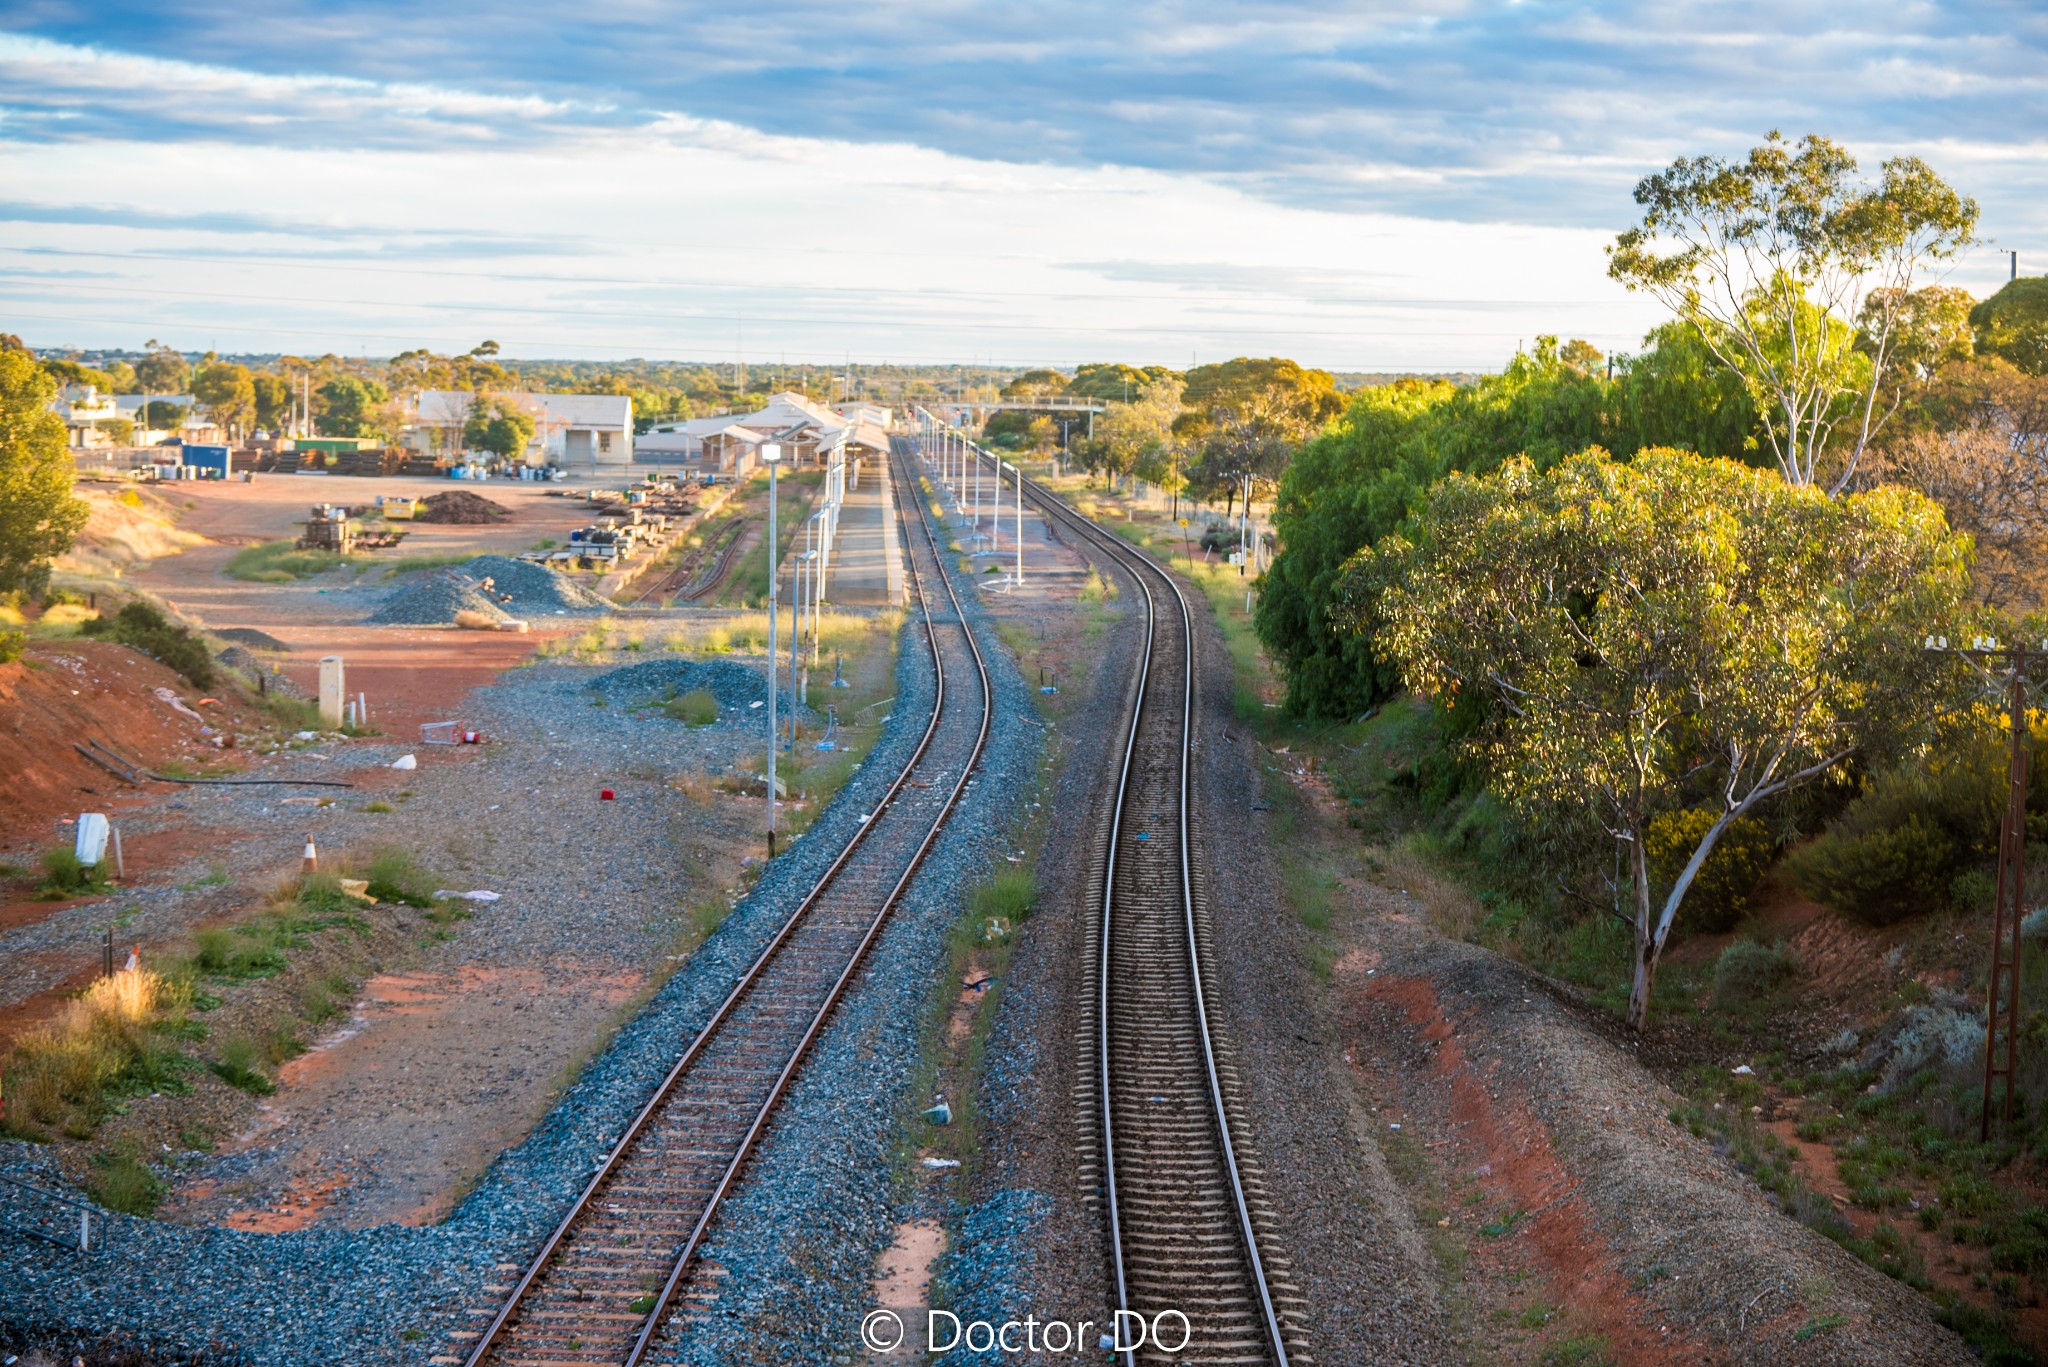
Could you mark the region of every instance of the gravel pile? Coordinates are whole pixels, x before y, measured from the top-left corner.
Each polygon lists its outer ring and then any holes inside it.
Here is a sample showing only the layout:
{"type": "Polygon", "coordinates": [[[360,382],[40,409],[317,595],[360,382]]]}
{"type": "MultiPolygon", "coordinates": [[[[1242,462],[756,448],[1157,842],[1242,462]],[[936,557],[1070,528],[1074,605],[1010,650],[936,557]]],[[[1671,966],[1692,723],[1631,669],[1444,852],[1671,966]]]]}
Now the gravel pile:
{"type": "Polygon", "coordinates": [[[220,638],[243,646],[266,650],[285,651],[290,649],[287,643],[263,631],[251,628],[223,628],[210,630],[211,634],[220,638]]]}
{"type": "Polygon", "coordinates": [[[396,591],[365,620],[371,624],[410,625],[438,625],[452,623],[459,612],[476,612],[503,621],[508,615],[493,598],[486,597],[474,579],[457,570],[435,570],[396,591]]]}
{"type": "Polygon", "coordinates": [[[413,520],[427,523],[461,525],[483,525],[501,522],[511,515],[509,508],[469,491],[456,490],[430,496],[423,500],[424,508],[413,520]]]}
{"type": "MultiPolygon", "coordinates": [[[[650,705],[699,690],[707,690],[716,698],[723,722],[759,710],[753,705],[767,702],[768,692],[762,664],[747,665],[729,661],[700,661],[679,658],[653,660],[609,671],[590,682],[587,688],[603,697],[609,706],[633,707],[650,705]]],[[[792,697],[786,685],[776,688],[778,715],[787,716],[792,697]]]]}
{"type": "Polygon", "coordinates": [[[481,555],[456,568],[433,571],[398,589],[365,620],[372,624],[442,624],[452,621],[458,611],[478,611],[497,619],[610,611],[615,606],[602,596],[548,566],[498,555],[481,555]]]}

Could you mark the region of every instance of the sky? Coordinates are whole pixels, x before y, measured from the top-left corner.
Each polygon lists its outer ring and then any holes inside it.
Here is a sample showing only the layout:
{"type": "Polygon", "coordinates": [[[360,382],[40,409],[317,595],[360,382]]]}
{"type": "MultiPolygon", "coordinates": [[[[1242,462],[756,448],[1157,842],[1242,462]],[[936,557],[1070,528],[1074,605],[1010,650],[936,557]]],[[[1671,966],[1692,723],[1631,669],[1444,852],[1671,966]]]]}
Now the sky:
{"type": "Polygon", "coordinates": [[[2025,274],[2048,271],[2048,8],[2018,3],[1414,3],[886,3],[456,3],[11,0],[0,12],[0,325],[37,345],[387,355],[417,346],[463,351],[488,336],[512,356],[807,362],[1192,363],[1271,353],[1347,370],[1490,370],[1545,331],[1631,350],[1662,313],[1606,278],[1602,248],[1634,220],[1633,185],[1680,155],[1739,156],[1771,129],[1836,137],[1872,171],[1886,156],[1918,155],[1982,205],[1984,245],[1950,265],[1946,280],[1982,296],[2004,280],[2013,249],[2025,274]]]}

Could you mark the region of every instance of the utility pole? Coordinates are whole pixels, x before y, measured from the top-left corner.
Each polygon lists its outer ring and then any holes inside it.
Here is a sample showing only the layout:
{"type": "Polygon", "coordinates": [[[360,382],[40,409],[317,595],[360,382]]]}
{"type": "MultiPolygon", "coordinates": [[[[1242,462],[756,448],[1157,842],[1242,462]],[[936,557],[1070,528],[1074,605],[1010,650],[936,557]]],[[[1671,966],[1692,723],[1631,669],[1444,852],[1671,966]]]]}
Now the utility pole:
{"type": "Polygon", "coordinates": [[[775,857],[776,754],[779,741],[776,720],[778,673],[777,665],[778,567],[776,552],[777,476],[781,459],[781,449],[779,443],[765,443],[761,449],[761,461],[768,466],[770,474],[766,556],[769,572],[767,679],[770,686],[767,702],[767,842],[769,859],[775,857]]]}
{"type": "MultiPolygon", "coordinates": [[[[2021,1021],[2021,989],[2020,968],[2025,888],[2026,803],[2030,752],[2027,708],[2029,659],[2048,651],[2048,639],[2042,642],[2040,651],[2031,651],[2023,641],[2004,647],[1995,638],[1983,637],[1955,653],[1984,664],[2004,667],[2011,736],[2008,771],[2008,804],[2001,826],[1992,928],[1992,964],[1988,986],[1980,1141],[1988,1143],[1995,1079],[2005,1078],[2003,1116],[2008,1128],[2012,1123],[2021,1021]]],[[[1929,637],[1925,647],[1931,651],[1948,651],[1946,638],[1929,637]]]]}

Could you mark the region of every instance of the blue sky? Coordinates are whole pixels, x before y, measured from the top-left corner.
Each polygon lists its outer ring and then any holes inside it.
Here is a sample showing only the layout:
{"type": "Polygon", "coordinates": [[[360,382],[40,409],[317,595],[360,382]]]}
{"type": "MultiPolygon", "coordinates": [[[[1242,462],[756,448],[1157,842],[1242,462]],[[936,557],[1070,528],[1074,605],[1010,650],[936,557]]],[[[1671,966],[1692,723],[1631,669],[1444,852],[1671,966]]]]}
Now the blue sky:
{"type": "MultiPolygon", "coordinates": [[[[1923,156],[1985,207],[1984,232],[2036,273],[2048,263],[2048,12],[2023,4],[1070,4],[380,4],[94,4],[17,0],[0,19],[0,307],[34,340],[134,344],[146,333],[193,346],[355,350],[488,334],[525,354],[828,356],[1068,362],[1114,355],[1168,361],[1275,350],[1346,368],[1491,367],[1538,330],[1624,347],[1656,316],[1602,276],[1598,246],[1629,222],[1633,181],[1684,153],[1738,154],[1770,127],[1843,139],[1870,166],[1901,151],[1923,156]]],[[[2004,262],[1988,248],[1957,264],[1952,282],[1994,289],[2004,262]]]]}

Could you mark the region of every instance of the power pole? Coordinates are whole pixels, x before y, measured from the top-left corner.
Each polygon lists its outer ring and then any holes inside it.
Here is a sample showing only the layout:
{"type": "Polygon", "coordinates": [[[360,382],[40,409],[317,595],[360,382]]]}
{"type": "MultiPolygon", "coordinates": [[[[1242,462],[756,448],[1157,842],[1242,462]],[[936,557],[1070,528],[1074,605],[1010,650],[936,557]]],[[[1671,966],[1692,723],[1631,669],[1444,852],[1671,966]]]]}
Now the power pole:
{"type": "Polygon", "coordinates": [[[2023,643],[2011,649],[2010,710],[2012,732],[2008,779],[2008,807],[2001,829],[1992,934],[1993,966],[1988,990],[1985,1074],[1980,1141],[1988,1141],[1994,1079],[2001,1074],[2005,1078],[2004,1121],[2011,1127],[2020,1027],[2020,959],[2022,934],[2029,744],[2026,710],[2026,649],[2023,643]],[[2005,986],[2003,1056],[1999,1058],[2001,986],[2005,986]]]}
{"type": "MultiPolygon", "coordinates": [[[[2026,805],[2030,752],[2027,717],[2028,669],[2031,657],[2048,651],[2048,640],[2037,653],[2022,642],[2006,646],[1987,636],[1954,653],[1984,664],[2004,667],[2011,736],[2008,772],[2008,804],[2001,826],[1991,941],[1992,959],[1987,998],[1980,1142],[1989,1142],[1994,1085],[2000,1076],[2005,1080],[2003,1116],[2008,1128],[2012,1122],[2021,1020],[2021,960],[2025,883],[2026,805]]],[[[1928,638],[1928,650],[1948,651],[1946,638],[1928,638]]]]}

